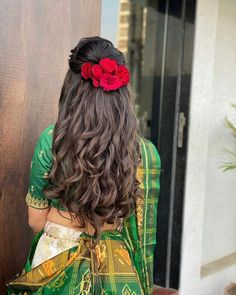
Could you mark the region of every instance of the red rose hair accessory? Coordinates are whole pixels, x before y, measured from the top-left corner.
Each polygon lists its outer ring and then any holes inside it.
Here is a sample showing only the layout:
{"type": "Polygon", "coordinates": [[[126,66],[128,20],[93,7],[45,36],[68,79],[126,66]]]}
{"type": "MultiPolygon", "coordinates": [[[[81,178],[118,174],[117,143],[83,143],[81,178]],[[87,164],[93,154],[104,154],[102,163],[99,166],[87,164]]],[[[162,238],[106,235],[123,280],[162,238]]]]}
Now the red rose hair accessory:
{"type": "Polygon", "coordinates": [[[93,64],[89,62],[84,62],[81,68],[81,74],[84,79],[89,80],[87,79],[92,79],[94,88],[95,87],[101,87],[106,91],[110,91],[115,90],[119,88],[128,84],[130,79],[129,70],[123,65],[118,65],[116,61],[116,60],[108,58],[104,58],[100,60],[99,64],[93,64]]]}

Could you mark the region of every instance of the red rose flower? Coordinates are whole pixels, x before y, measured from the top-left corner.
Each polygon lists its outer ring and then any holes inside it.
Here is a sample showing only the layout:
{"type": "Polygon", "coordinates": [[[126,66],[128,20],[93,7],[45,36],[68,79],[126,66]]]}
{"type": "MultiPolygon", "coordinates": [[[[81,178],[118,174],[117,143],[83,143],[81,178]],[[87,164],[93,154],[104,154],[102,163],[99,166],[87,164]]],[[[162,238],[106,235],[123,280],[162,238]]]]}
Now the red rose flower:
{"type": "Polygon", "coordinates": [[[111,90],[115,90],[119,88],[122,84],[118,77],[115,75],[110,74],[106,73],[101,77],[100,81],[100,85],[103,89],[107,91],[111,90]]]}
{"type": "Polygon", "coordinates": [[[116,60],[108,58],[102,58],[104,59],[100,60],[99,64],[101,65],[104,71],[105,72],[109,73],[113,73],[115,72],[117,68],[117,64],[116,60]]]}
{"type": "Polygon", "coordinates": [[[81,74],[83,77],[83,78],[87,79],[91,78],[92,70],[92,64],[88,62],[86,62],[82,65],[81,70],[81,74]]]}
{"type": "Polygon", "coordinates": [[[92,77],[96,79],[96,80],[100,80],[101,76],[102,78],[103,72],[102,66],[101,66],[97,64],[95,64],[92,68],[92,77]]]}
{"type": "Polygon", "coordinates": [[[101,87],[106,91],[115,90],[125,85],[127,85],[130,79],[129,70],[123,65],[118,65],[115,59],[107,58],[102,58],[104,59],[100,60],[99,64],[93,64],[89,62],[86,62],[82,65],[81,70],[81,74],[83,78],[87,79],[91,79],[94,87],[101,87]]]}
{"type": "Polygon", "coordinates": [[[97,88],[98,86],[99,88],[99,81],[94,78],[92,78],[93,82],[93,86],[97,88]]]}
{"type": "Polygon", "coordinates": [[[120,80],[122,84],[122,86],[127,85],[129,82],[130,78],[128,69],[124,66],[122,65],[120,65],[117,67],[116,74],[120,80]]]}

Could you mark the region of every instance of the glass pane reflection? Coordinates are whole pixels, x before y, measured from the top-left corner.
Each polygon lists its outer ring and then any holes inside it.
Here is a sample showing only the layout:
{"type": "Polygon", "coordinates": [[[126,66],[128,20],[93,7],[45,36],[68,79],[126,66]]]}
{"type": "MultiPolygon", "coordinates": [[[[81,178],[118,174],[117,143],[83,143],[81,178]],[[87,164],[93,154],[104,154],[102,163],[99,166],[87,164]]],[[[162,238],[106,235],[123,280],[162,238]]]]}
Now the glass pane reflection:
{"type": "Polygon", "coordinates": [[[134,92],[135,100],[135,111],[139,121],[139,125],[140,133],[145,137],[150,138],[151,132],[150,127],[152,112],[154,74],[157,21],[157,1],[137,0],[122,0],[118,1],[102,0],[101,36],[108,39],[125,54],[131,76],[131,85],[134,92]]]}

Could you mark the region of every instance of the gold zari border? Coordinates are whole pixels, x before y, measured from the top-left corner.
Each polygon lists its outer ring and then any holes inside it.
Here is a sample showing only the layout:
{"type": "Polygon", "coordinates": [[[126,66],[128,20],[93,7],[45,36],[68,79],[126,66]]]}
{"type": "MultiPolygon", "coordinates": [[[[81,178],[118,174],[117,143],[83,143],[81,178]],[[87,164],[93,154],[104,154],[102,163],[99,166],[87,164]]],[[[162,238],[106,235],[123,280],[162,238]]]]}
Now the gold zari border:
{"type": "Polygon", "coordinates": [[[48,208],[49,206],[48,201],[46,200],[39,199],[35,197],[29,192],[27,192],[25,199],[26,203],[30,206],[35,208],[40,209],[48,208]]]}

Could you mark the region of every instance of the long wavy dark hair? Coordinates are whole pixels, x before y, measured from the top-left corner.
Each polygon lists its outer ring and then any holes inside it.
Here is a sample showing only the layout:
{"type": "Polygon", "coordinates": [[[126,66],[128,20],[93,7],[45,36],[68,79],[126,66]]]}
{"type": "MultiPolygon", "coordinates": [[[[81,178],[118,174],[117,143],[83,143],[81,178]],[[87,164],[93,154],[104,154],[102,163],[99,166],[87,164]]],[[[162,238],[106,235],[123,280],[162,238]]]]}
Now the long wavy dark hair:
{"type": "Polygon", "coordinates": [[[99,87],[95,88],[90,80],[81,80],[81,65],[85,62],[96,64],[103,58],[111,58],[116,60],[119,65],[125,65],[125,56],[109,40],[97,36],[81,39],[76,47],[72,49],[69,61],[69,67],[60,93],[58,118],[54,129],[52,149],[53,159],[53,166],[48,177],[49,185],[44,190],[45,195],[50,199],[55,198],[59,199],[59,204],[64,206],[74,218],[78,219],[82,228],[88,223],[93,226],[95,231],[94,235],[100,236],[102,225],[106,222],[110,224],[126,218],[132,213],[135,206],[135,200],[140,194],[139,182],[136,178],[136,172],[141,159],[138,138],[137,121],[132,109],[132,97],[129,85],[120,88],[114,91],[108,92],[99,87]]]}

